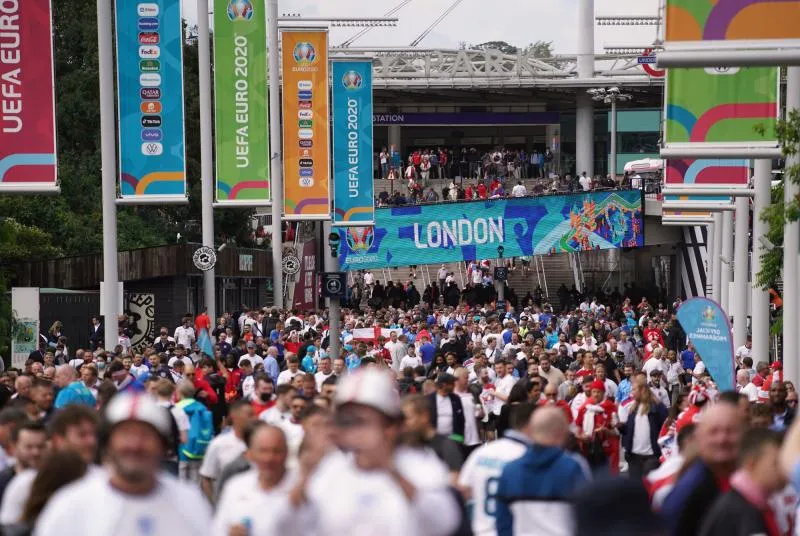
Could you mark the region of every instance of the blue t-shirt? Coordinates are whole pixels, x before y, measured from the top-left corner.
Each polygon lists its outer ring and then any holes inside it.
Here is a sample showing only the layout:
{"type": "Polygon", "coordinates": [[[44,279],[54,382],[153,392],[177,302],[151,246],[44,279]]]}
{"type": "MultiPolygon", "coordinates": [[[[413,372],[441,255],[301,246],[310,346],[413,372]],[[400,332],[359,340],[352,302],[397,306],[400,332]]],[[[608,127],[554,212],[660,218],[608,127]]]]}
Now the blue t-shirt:
{"type": "Polygon", "coordinates": [[[426,342],[420,346],[418,352],[421,358],[422,362],[426,365],[430,364],[433,360],[435,356],[435,347],[431,342],[426,342]]]}
{"type": "Polygon", "coordinates": [[[55,400],[54,405],[55,409],[60,409],[72,404],[82,404],[94,408],[96,404],[96,399],[89,389],[80,381],[75,381],[60,390],[55,400]]]}
{"type": "Polygon", "coordinates": [[[695,352],[687,349],[680,353],[681,361],[682,365],[684,369],[689,370],[693,369],[695,365],[694,356],[695,358],[695,352]]]}

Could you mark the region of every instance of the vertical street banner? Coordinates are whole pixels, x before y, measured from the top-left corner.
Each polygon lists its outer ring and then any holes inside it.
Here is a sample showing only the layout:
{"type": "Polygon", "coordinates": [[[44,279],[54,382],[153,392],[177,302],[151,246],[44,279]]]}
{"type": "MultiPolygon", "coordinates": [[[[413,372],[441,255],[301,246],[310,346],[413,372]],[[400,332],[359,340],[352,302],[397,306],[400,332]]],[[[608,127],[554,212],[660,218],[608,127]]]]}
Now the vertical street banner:
{"type": "Polygon", "coordinates": [[[688,338],[693,344],[701,357],[720,392],[732,390],[735,388],[735,362],[731,326],[727,315],[717,303],[707,298],[696,297],[683,302],[677,311],[677,318],[688,338]]]}
{"type": "Polygon", "coordinates": [[[756,147],[778,147],[776,129],[780,100],[778,95],[779,69],[770,67],[734,67],[730,68],[676,68],[668,70],[666,83],[665,136],[665,145],[670,148],[707,146],[745,148],[756,147]]]}
{"type": "Polygon", "coordinates": [[[333,119],[333,225],[346,226],[368,226],[374,224],[373,151],[373,113],[372,60],[333,60],[331,64],[333,119]]]}
{"type": "Polygon", "coordinates": [[[1,0],[0,5],[0,193],[7,192],[33,193],[38,192],[57,192],[54,62],[52,32],[52,13],[50,0],[1,0]]]}
{"type": "Polygon", "coordinates": [[[329,191],[330,173],[328,70],[328,31],[323,29],[283,29],[282,33],[283,121],[284,220],[330,220],[330,195],[329,191]]]}
{"type": "MultiPolygon", "coordinates": [[[[747,188],[751,174],[749,161],[744,159],[716,159],[684,160],[676,159],[666,161],[665,178],[666,187],[687,188],[712,188],[716,187],[729,188],[747,188]]],[[[670,205],[675,202],[683,204],[695,202],[704,205],[709,203],[730,204],[733,199],[729,196],[720,195],[712,196],[706,195],[698,196],[694,195],[678,196],[665,195],[662,207],[662,220],[675,222],[680,221],[695,220],[699,217],[706,217],[711,216],[712,212],[669,209],[670,205]]]]}
{"type": "Polygon", "coordinates": [[[216,200],[218,205],[243,206],[265,206],[270,204],[270,160],[269,137],[266,9],[264,0],[214,0],[214,51],[216,186],[216,200]]]}
{"type": "Polygon", "coordinates": [[[695,48],[719,46],[723,42],[752,41],[772,41],[787,46],[793,40],[800,40],[800,25],[798,21],[800,14],[800,0],[666,0],[666,41],[670,43],[693,44],[695,48]]]}
{"type": "Polygon", "coordinates": [[[116,0],[117,75],[119,118],[120,191],[123,200],[136,203],[157,203],[184,202],[186,198],[183,71],[182,52],[183,39],[180,0],[116,0]]]}

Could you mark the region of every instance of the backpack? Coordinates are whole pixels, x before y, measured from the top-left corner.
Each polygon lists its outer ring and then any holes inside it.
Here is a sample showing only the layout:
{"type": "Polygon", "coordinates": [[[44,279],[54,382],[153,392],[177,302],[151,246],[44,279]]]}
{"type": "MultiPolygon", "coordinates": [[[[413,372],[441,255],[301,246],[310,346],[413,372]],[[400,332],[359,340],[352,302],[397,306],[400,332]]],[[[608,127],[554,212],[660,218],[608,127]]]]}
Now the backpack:
{"type": "Polygon", "coordinates": [[[204,456],[213,437],[214,431],[214,427],[212,413],[201,403],[194,400],[189,400],[187,404],[183,404],[184,401],[179,402],[179,406],[184,410],[189,418],[190,426],[186,443],[180,446],[180,453],[181,459],[196,460],[201,460],[204,456]]]}

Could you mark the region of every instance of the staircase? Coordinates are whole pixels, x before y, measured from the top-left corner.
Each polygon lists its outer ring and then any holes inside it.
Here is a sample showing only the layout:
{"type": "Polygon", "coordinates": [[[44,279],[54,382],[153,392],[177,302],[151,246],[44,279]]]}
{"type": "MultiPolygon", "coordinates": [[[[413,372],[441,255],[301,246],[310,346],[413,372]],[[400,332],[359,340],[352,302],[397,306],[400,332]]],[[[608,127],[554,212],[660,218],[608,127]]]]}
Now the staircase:
{"type": "Polygon", "coordinates": [[[574,274],[569,253],[538,256],[533,258],[528,271],[523,275],[521,262],[517,261],[515,270],[509,273],[508,284],[516,293],[521,300],[529,291],[533,296],[536,287],[540,285],[547,299],[556,311],[560,311],[562,306],[556,292],[562,283],[569,289],[575,284],[574,274]]]}

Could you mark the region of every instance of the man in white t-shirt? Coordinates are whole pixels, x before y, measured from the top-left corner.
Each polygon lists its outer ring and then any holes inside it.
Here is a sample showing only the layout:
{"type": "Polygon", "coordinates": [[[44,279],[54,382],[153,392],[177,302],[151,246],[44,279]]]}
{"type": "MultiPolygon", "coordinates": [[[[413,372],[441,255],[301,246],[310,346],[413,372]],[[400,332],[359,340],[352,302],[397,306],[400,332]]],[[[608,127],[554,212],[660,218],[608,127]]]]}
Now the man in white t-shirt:
{"type": "Polygon", "coordinates": [[[150,536],[206,536],[211,525],[211,509],[198,490],[160,472],[160,464],[172,432],[172,424],[168,413],[148,395],[123,392],[112,398],[105,410],[108,432],[105,456],[107,471],[89,471],[86,476],[57,492],[48,502],[37,521],[35,531],[36,536],[106,536],[110,534],[146,534],[150,536]],[[97,499],[87,501],[87,496],[97,499]]]}
{"type": "Polygon", "coordinates": [[[310,428],[304,441],[305,448],[300,480],[290,496],[291,508],[283,513],[284,519],[298,534],[323,534],[327,536],[358,536],[393,535],[437,536],[454,533],[460,521],[460,510],[449,489],[447,468],[431,450],[403,446],[399,441],[401,430],[401,416],[399,399],[394,389],[395,379],[384,371],[373,368],[364,368],[344,377],[336,392],[337,416],[332,439],[328,431],[310,428]],[[331,445],[331,440],[349,454],[345,455],[331,445]]]}
{"type": "Polygon", "coordinates": [[[332,368],[332,361],[330,355],[324,354],[320,359],[320,369],[315,375],[315,379],[317,392],[321,392],[323,382],[334,375],[332,368]]]}
{"type": "Polygon", "coordinates": [[[297,391],[291,384],[282,384],[277,386],[275,390],[276,398],[276,403],[271,407],[260,414],[259,419],[266,422],[271,425],[275,426],[279,426],[283,421],[288,420],[291,416],[291,401],[297,391]]]}
{"type": "Polygon", "coordinates": [[[417,367],[422,365],[422,361],[421,357],[417,356],[414,346],[408,346],[407,350],[408,354],[401,359],[399,367],[399,371],[402,372],[405,368],[410,367],[413,369],[417,367]]]}
{"type": "Polygon", "coordinates": [[[257,345],[251,341],[246,343],[246,352],[248,353],[242,355],[239,359],[238,366],[241,367],[242,360],[246,359],[250,360],[251,365],[255,369],[257,365],[264,363],[263,357],[257,354],[257,345]]]}
{"type": "Polygon", "coordinates": [[[494,394],[495,400],[493,411],[495,415],[500,415],[502,407],[507,401],[512,388],[517,380],[508,372],[513,369],[513,365],[503,360],[495,361],[495,371],[497,375],[495,382],[495,390],[494,394]]]}
{"type": "Polygon", "coordinates": [[[225,466],[240,456],[247,449],[243,439],[245,431],[255,420],[255,412],[253,406],[248,401],[240,400],[232,403],[229,409],[229,417],[231,421],[231,430],[223,433],[214,438],[210,443],[204,457],[199,472],[201,479],[201,489],[210,500],[214,500],[216,493],[215,486],[225,466]]]}
{"type": "Polygon", "coordinates": [[[403,357],[407,355],[406,345],[403,341],[399,340],[398,335],[396,331],[392,331],[390,334],[390,341],[385,344],[384,347],[390,354],[392,361],[392,368],[396,374],[402,370],[400,366],[403,357]]]}
{"type": "Polygon", "coordinates": [[[474,395],[468,390],[468,383],[469,373],[467,369],[463,367],[457,367],[454,374],[456,379],[454,393],[460,397],[462,404],[464,419],[464,438],[463,445],[466,456],[480,445],[481,441],[477,423],[479,418],[483,417],[482,405],[476,403],[474,395]]]}
{"type": "Polygon", "coordinates": [[[246,455],[254,468],[233,477],[225,485],[218,502],[210,536],[229,536],[233,534],[257,534],[263,536],[278,536],[282,534],[279,528],[279,520],[269,513],[286,511],[289,507],[289,492],[296,483],[296,474],[288,471],[286,467],[288,450],[285,436],[280,429],[260,422],[251,431],[246,455]]]}
{"type": "Polygon", "coordinates": [[[663,377],[665,377],[669,369],[669,364],[664,359],[664,357],[666,350],[662,348],[659,348],[654,351],[652,356],[644,364],[642,369],[647,375],[648,383],[651,379],[650,376],[653,370],[660,369],[663,377]]]}
{"type": "Polygon", "coordinates": [[[752,358],[752,340],[751,336],[748,336],[744,345],[740,346],[736,351],[735,355],[736,357],[737,363],[740,367],[742,364],[742,360],[746,357],[752,358]]]}
{"type": "Polygon", "coordinates": [[[592,184],[592,179],[588,176],[586,172],[584,171],[579,179],[579,183],[584,191],[588,191],[591,190],[592,184]]]}
{"type": "Polygon", "coordinates": [[[184,345],[184,348],[191,348],[193,343],[196,339],[196,335],[192,323],[191,318],[185,317],[182,325],[177,328],[174,333],[174,337],[176,344],[184,345]]]}
{"type": "Polygon", "coordinates": [[[527,191],[526,188],[522,182],[523,181],[518,181],[516,185],[513,187],[512,192],[511,191],[513,197],[523,197],[527,195],[527,191]]]}
{"type": "Polygon", "coordinates": [[[299,370],[300,361],[297,355],[290,355],[287,361],[287,369],[283,371],[279,374],[277,383],[278,385],[287,384],[293,384],[294,380],[296,376],[301,376],[305,374],[302,370],[299,370]]]}
{"type": "Polygon", "coordinates": [[[485,444],[470,454],[460,472],[458,483],[465,499],[472,504],[472,528],[474,536],[488,536],[497,534],[495,521],[496,501],[493,496],[497,489],[497,481],[502,473],[503,467],[509,462],[520,458],[531,444],[529,426],[530,418],[536,405],[526,403],[519,406],[515,413],[515,421],[503,437],[485,444]]]}

